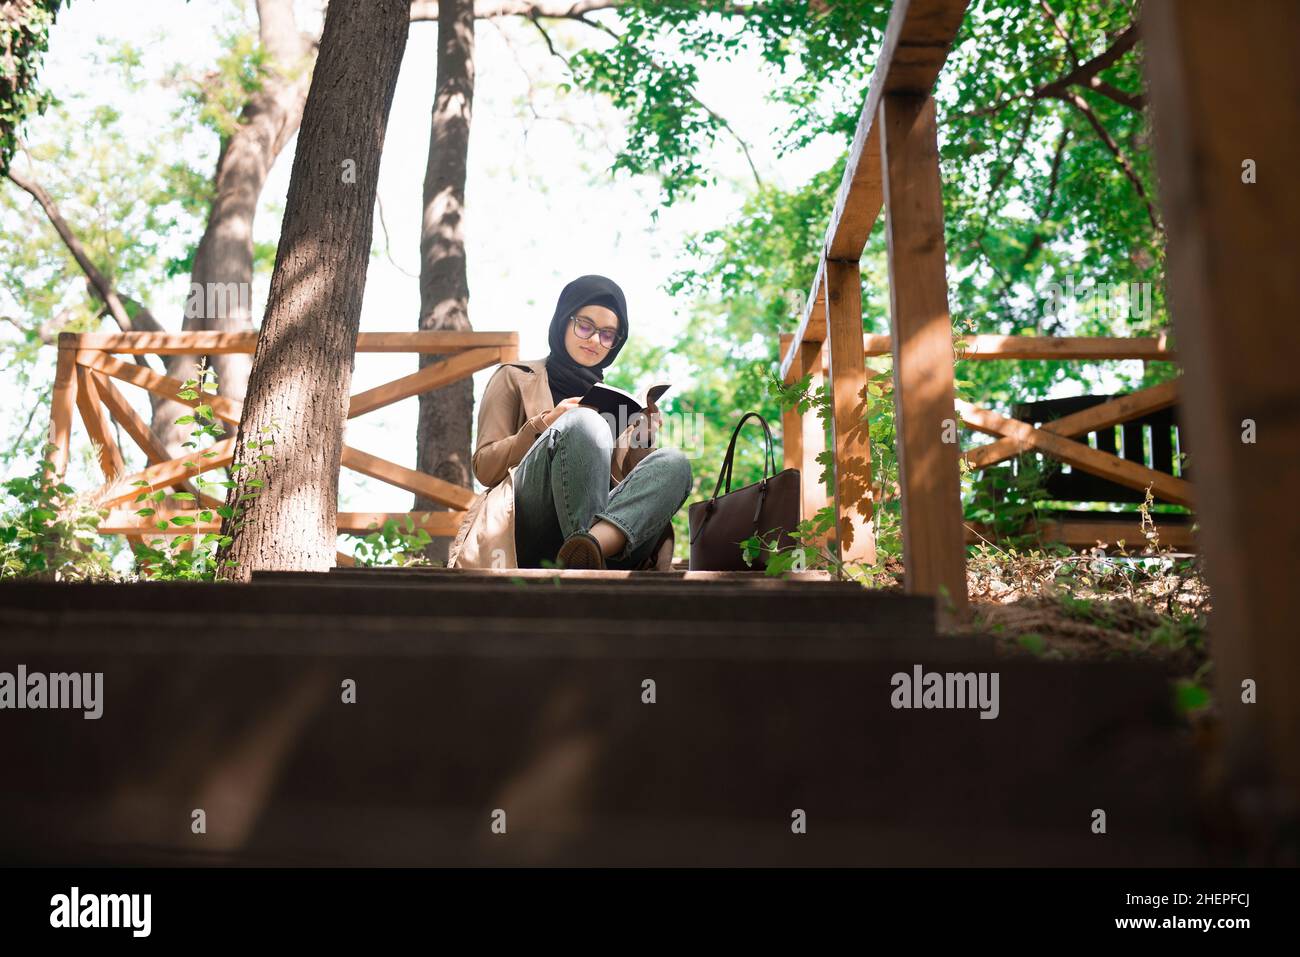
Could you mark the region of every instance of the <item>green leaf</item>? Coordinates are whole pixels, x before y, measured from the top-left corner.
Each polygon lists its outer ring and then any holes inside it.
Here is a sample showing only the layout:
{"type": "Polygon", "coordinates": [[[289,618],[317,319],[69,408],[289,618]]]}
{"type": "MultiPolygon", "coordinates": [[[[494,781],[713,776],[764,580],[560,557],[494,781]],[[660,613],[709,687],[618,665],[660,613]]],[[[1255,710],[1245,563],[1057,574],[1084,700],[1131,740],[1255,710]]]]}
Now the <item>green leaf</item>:
{"type": "Polygon", "coordinates": [[[1210,697],[1207,691],[1194,682],[1188,679],[1180,679],[1176,685],[1176,701],[1178,706],[1184,713],[1204,708],[1210,703],[1210,697]]]}

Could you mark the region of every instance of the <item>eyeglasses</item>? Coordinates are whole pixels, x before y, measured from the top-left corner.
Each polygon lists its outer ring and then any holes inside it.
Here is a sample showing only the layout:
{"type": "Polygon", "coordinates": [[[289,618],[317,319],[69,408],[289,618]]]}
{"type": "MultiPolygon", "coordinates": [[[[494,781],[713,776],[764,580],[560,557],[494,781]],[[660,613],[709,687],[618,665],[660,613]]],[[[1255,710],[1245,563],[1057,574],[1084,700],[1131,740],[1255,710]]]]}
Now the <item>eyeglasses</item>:
{"type": "Polygon", "coordinates": [[[575,333],[580,339],[590,339],[595,333],[599,332],[598,340],[605,349],[611,349],[619,339],[617,330],[612,328],[598,328],[594,323],[585,318],[574,315],[570,317],[572,319],[575,333]]]}

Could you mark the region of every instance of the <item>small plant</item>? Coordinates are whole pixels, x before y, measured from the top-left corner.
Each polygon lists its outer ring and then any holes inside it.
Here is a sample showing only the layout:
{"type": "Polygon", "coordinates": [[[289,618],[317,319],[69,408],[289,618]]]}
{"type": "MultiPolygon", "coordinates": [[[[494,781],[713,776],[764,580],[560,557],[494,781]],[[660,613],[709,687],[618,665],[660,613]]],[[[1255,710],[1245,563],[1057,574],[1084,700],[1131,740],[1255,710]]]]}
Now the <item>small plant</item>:
{"type": "Polygon", "coordinates": [[[817,512],[813,518],[801,521],[789,534],[796,544],[783,548],[777,532],[768,533],[768,538],[758,533],[740,542],[743,559],[751,565],[766,553],[765,575],[777,577],[809,570],[828,570],[839,580],[855,581],[866,587],[879,587],[895,583],[893,576],[884,566],[841,561],[829,545],[829,535],[835,524],[835,507],[829,504],[817,512]]]}
{"type": "Polygon", "coordinates": [[[369,567],[380,566],[427,566],[432,564],[422,552],[431,541],[431,537],[425,529],[417,528],[412,517],[407,514],[404,527],[394,518],[387,519],[381,527],[373,521],[367,528],[375,529],[358,542],[354,555],[358,564],[369,567]]]}
{"type": "Polygon", "coordinates": [[[1212,668],[1212,663],[1208,661],[1199,667],[1192,676],[1174,680],[1175,708],[1185,717],[1190,718],[1198,717],[1213,707],[1214,703],[1213,695],[1206,686],[1206,680],[1209,672],[1212,668]]]}
{"type": "Polygon", "coordinates": [[[107,510],[93,506],[85,497],[77,496],[71,486],[57,480],[57,470],[50,456],[57,446],[48,442],[42,449],[42,459],[32,476],[12,479],[3,483],[4,490],[17,501],[16,510],[0,519],[0,578],[32,578],[59,581],[75,581],[112,578],[111,557],[99,547],[98,524],[107,514],[107,510]]]}
{"type": "Polygon", "coordinates": [[[1148,637],[1149,644],[1163,646],[1173,650],[1191,649],[1198,652],[1205,650],[1205,624],[1202,618],[1189,614],[1181,614],[1176,619],[1162,616],[1161,623],[1151,631],[1148,637]]]}
{"type": "MultiPolygon", "coordinates": [[[[187,531],[177,535],[157,537],[147,544],[136,544],[134,553],[145,576],[153,580],[181,580],[214,581],[218,567],[217,550],[233,541],[231,535],[208,532],[198,536],[187,531]]],[[[245,500],[256,497],[260,491],[242,493],[234,504],[202,509],[195,512],[173,513],[167,518],[160,518],[153,524],[161,531],[190,528],[197,522],[212,522],[217,515],[229,520],[231,532],[241,525],[246,511],[245,500]]],[[[193,406],[193,412],[175,420],[176,424],[196,425],[183,447],[198,450],[201,436],[217,442],[225,431],[209,405],[201,402],[193,406]]],[[[148,482],[141,480],[132,484],[145,487],[133,501],[146,504],[135,513],[143,517],[156,517],[158,506],[168,499],[188,503],[197,501],[193,493],[150,489],[148,482]]],[[[217,392],[215,371],[199,364],[197,377],[185,381],[177,396],[190,403],[217,392]]],[[[258,432],[265,437],[245,442],[246,449],[255,454],[254,462],[270,461],[271,457],[262,450],[275,442],[274,438],[266,434],[280,429],[279,422],[273,419],[271,426],[263,426],[258,432]]],[[[205,480],[201,475],[195,476],[195,483],[201,493],[210,488],[235,488],[235,472],[254,466],[248,462],[234,462],[229,468],[230,478],[222,481],[205,480]]],[[[264,486],[261,480],[251,479],[245,484],[259,490],[264,486]]],[[[209,448],[199,453],[200,457],[211,458],[217,454],[209,448]]],[[[197,463],[191,460],[184,463],[187,467],[195,467],[197,463]]],[[[228,558],[224,564],[230,566],[238,563],[228,558]]]]}
{"type": "Polygon", "coordinates": [[[1041,656],[1046,650],[1046,642],[1042,635],[1035,632],[1027,632],[1017,637],[1016,641],[1017,645],[1036,656],[1041,656]]]}
{"type": "Polygon", "coordinates": [[[1044,485],[1056,463],[1040,463],[1030,454],[1021,457],[1014,471],[1009,467],[989,468],[970,478],[969,502],[964,506],[964,517],[967,522],[979,523],[991,531],[995,540],[1019,548],[1031,548],[1042,542],[1036,519],[1038,505],[1049,496],[1044,485]]]}
{"type": "MultiPolygon", "coordinates": [[[[812,518],[801,521],[790,533],[796,544],[782,549],[775,536],[769,540],[756,534],[740,544],[746,561],[751,563],[766,552],[765,573],[776,576],[811,569],[828,569],[839,579],[856,581],[868,588],[896,584],[896,577],[887,567],[888,561],[902,558],[901,509],[895,448],[894,411],[881,377],[873,374],[858,395],[863,416],[857,428],[865,430],[870,456],[870,475],[859,476],[865,486],[869,486],[872,511],[871,527],[877,555],[875,564],[842,562],[831,545],[838,528],[834,503],[821,508],[812,518]]],[[[831,394],[825,384],[812,390],[810,374],[787,386],[777,375],[768,373],[767,389],[781,408],[796,408],[801,415],[814,408],[825,433],[834,414],[831,394]]],[[[817,455],[815,460],[822,469],[818,482],[830,489],[834,474],[834,453],[829,447],[817,455]]]]}

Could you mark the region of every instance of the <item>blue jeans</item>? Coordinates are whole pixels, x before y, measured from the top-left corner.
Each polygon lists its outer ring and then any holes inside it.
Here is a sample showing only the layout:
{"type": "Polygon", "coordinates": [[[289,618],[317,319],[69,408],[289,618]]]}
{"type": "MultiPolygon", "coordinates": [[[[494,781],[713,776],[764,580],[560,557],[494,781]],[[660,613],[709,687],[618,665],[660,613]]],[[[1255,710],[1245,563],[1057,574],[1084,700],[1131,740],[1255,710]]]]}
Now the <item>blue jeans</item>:
{"type": "Polygon", "coordinates": [[[620,554],[606,558],[609,568],[636,568],[649,557],[659,536],[688,497],[693,483],[689,461],[679,448],[657,448],[638,463],[617,486],[610,490],[610,471],[614,440],[610,426],[595,410],[581,407],[566,412],[536,440],[517,467],[514,480],[515,536],[519,567],[541,567],[543,561],[553,562],[563,541],[575,531],[586,531],[601,518],[620,528],[628,540],[620,554]]]}

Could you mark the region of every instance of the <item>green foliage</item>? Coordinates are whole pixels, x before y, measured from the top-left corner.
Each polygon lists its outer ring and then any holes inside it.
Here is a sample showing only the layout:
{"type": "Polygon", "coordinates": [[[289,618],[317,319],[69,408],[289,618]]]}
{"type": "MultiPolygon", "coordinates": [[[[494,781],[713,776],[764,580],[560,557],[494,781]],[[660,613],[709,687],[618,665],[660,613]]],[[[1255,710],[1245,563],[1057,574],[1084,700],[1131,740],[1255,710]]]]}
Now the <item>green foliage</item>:
{"type": "MultiPolygon", "coordinates": [[[[1163,235],[1152,223],[1147,200],[1155,196],[1147,114],[1090,87],[1070,87],[1070,97],[1038,96],[1038,91],[1111,45],[1133,22],[1133,9],[1123,0],[1043,4],[1036,0],[977,0],[968,12],[936,94],[954,333],[1143,335],[1168,328],[1163,285],[1163,235]],[[1049,310],[1051,283],[1071,283],[1085,307],[1089,293],[1116,284],[1151,283],[1150,317],[1049,310]]],[[[658,172],[670,201],[711,180],[692,165],[694,155],[720,137],[719,126],[693,97],[698,74],[683,64],[731,58],[741,44],[755,45],[772,71],[759,86],[792,110],[779,152],[800,149],[826,134],[850,143],[890,5],[862,0],[770,2],[739,17],[702,16],[694,0],[643,1],[619,8],[628,26],[612,49],[585,53],[577,79],[588,89],[610,93],[627,113],[632,132],[615,168],[658,172]]],[[[668,348],[619,357],[629,385],[656,374],[654,359],[669,357],[694,381],[674,390],[676,407],[706,416],[701,461],[716,469],[732,422],[751,408],[774,420],[781,404],[765,384],[777,362],[777,336],[794,328],[801,315],[843,172],[843,159],[794,189],[759,186],[725,225],[700,232],[686,244],[696,263],[669,278],[668,293],[691,298],[691,322],[668,348]]],[[[959,395],[990,406],[1041,397],[1071,380],[1081,392],[1099,381],[1098,367],[1084,363],[1000,361],[959,363],[959,395]]],[[[1032,515],[1043,476],[1028,466],[1002,489],[997,476],[969,478],[965,494],[968,518],[990,520],[1003,531],[1032,515]]],[[[889,523],[898,521],[891,398],[874,394],[868,399],[880,542],[893,555],[889,523]]],[[[887,332],[888,285],[882,228],[872,232],[861,260],[864,331],[887,332]]],[[[1138,49],[1128,49],[1097,77],[1122,95],[1142,93],[1138,49]]],[[[1169,363],[1132,363],[1112,369],[1121,385],[1151,385],[1175,374],[1169,363]]],[[[749,448],[737,460],[737,482],[755,481],[761,473],[760,454],[749,448]]]]}
{"type": "Polygon", "coordinates": [[[1046,649],[1046,644],[1044,638],[1039,634],[1031,632],[1020,635],[1017,639],[1017,644],[1024,649],[1035,656],[1042,655],[1046,649]]]}
{"type": "Polygon", "coordinates": [[[432,564],[423,553],[423,549],[430,543],[431,537],[427,531],[416,527],[412,516],[406,515],[404,525],[392,518],[387,519],[382,526],[372,522],[369,527],[377,530],[365,536],[357,544],[354,553],[357,563],[363,566],[415,566],[432,564]]]}
{"type": "Polygon", "coordinates": [[[1038,505],[1048,499],[1044,484],[1049,474],[1058,466],[1049,459],[1040,460],[1034,455],[1020,456],[1015,471],[1009,467],[994,467],[968,474],[969,490],[964,507],[965,521],[987,526],[995,541],[1021,548],[1033,545],[1041,540],[1036,520],[1038,505]]]}
{"type": "MultiPolygon", "coordinates": [[[[796,545],[782,549],[776,534],[756,534],[742,542],[743,555],[750,564],[765,555],[765,573],[775,576],[812,569],[830,570],[837,578],[857,581],[865,586],[887,586],[897,582],[887,564],[901,558],[901,517],[897,492],[897,462],[894,452],[893,410],[878,382],[869,381],[859,398],[864,400],[865,421],[869,426],[869,441],[873,466],[873,502],[872,529],[876,542],[875,564],[841,562],[835,549],[836,521],[834,504],[827,505],[789,531],[796,545]]],[[[830,395],[824,385],[812,390],[810,375],[788,385],[769,372],[765,384],[778,407],[816,415],[825,435],[833,415],[830,395]]],[[[822,469],[818,480],[829,489],[832,476],[832,457],[829,449],[816,457],[822,469]]]]}
{"type": "Polygon", "coordinates": [[[1211,702],[1211,697],[1208,690],[1196,682],[1190,679],[1180,679],[1175,684],[1176,705],[1182,713],[1189,714],[1207,708],[1211,702]]]}
{"type": "Polygon", "coordinates": [[[32,476],[10,479],[1,486],[15,501],[15,506],[0,518],[0,578],[29,578],[62,581],[82,581],[112,577],[111,557],[99,548],[97,526],[108,510],[96,508],[83,498],[76,496],[72,487],[57,480],[55,464],[50,457],[56,446],[47,443],[43,449],[43,457],[32,476]]]}
{"type": "MultiPolygon", "coordinates": [[[[212,200],[212,164],[220,144],[217,118],[239,112],[236,91],[255,90],[268,63],[252,46],[256,35],[238,14],[223,39],[225,52],[215,70],[191,77],[181,65],[167,69],[165,83],[181,87],[183,95],[173,115],[142,139],[123,115],[130,107],[95,101],[94,96],[65,95],[35,124],[16,162],[30,165],[29,176],[46,188],[94,264],[123,296],[128,314],[137,315],[141,303],[154,303],[168,281],[189,274],[212,200]],[[217,130],[218,136],[204,138],[205,129],[217,130]]],[[[18,328],[19,336],[0,337],[0,363],[11,377],[6,386],[46,402],[52,358],[43,349],[58,332],[92,332],[101,329],[104,308],[42,209],[13,184],[0,183],[0,314],[18,328]]],[[[132,91],[150,86],[141,45],[100,40],[88,67],[132,91]]],[[[24,427],[0,446],[0,462],[28,458],[37,452],[30,426],[43,415],[34,408],[24,427]]],[[[272,268],[276,243],[255,243],[254,267],[262,275],[272,268]]],[[[241,1],[230,5],[236,15],[248,6],[241,1]]]]}
{"type": "MultiPolygon", "coordinates": [[[[190,177],[186,167],[163,158],[182,149],[183,128],[161,129],[147,142],[137,141],[116,110],[70,98],[49,110],[16,163],[31,167],[23,171],[46,189],[92,261],[122,295],[129,315],[153,298],[167,274],[166,265],[197,240],[207,205],[190,203],[188,191],[199,187],[202,177],[190,177]]],[[[33,456],[37,442],[28,435],[32,422],[48,417],[34,407],[47,401],[53,357],[45,348],[59,332],[98,332],[104,307],[90,290],[82,270],[38,204],[11,183],[0,183],[0,316],[11,317],[20,335],[0,338],[0,364],[10,377],[5,387],[36,398],[25,428],[3,443],[2,461],[33,456]]],[[[121,56],[119,68],[112,61],[121,48],[104,47],[105,69],[135,70],[133,57],[121,56]]]]}
{"type": "MultiPolygon", "coordinates": [[[[244,525],[247,501],[260,495],[264,484],[263,479],[249,479],[244,483],[255,491],[241,493],[235,501],[212,509],[173,513],[170,518],[158,518],[153,525],[160,531],[190,528],[197,522],[211,522],[219,515],[223,520],[224,533],[195,534],[188,532],[155,537],[134,547],[134,552],[143,575],[152,580],[214,581],[220,568],[238,565],[234,559],[219,559],[218,551],[233,541],[232,533],[244,525]]],[[[181,399],[195,403],[192,413],[176,418],[175,423],[195,426],[183,446],[198,450],[202,438],[218,442],[225,431],[210,406],[199,401],[203,396],[217,394],[215,371],[199,363],[197,377],[186,380],[177,395],[181,399]]],[[[233,478],[214,482],[195,475],[194,482],[201,492],[216,488],[235,488],[234,474],[248,467],[261,472],[260,464],[273,458],[262,450],[276,442],[272,433],[280,431],[280,424],[273,418],[272,424],[259,429],[258,436],[244,441],[245,454],[252,459],[233,462],[228,471],[233,478]]],[[[165,501],[192,503],[197,498],[191,493],[151,489],[148,482],[140,480],[132,484],[144,487],[133,501],[142,505],[135,513],[143,517],[155,517],[165,501]]],[[[198,454],[205,459],[215,457],[217,453],[208,448],[198,454]]],[[[191,467],[199,463],[188,459],[184,464],[191,467]]]]}
{"type": "Polygon", "coordinates": [[[0,11],[0,98],[0,177],[7,173],[12,156],[18,145],[18,130],[29,117],[42,114],[54,100],[52,94],[37,85],[36,78],[48,45],[49,33],[64,0],[15,0],[0,11]]]}
{"type": "Polygon", "coordinates": [[[701,163],[699,155],[731,130],[725,118],[712,111],[697,93],[701,67],[707,63],[733,60],[742,48],[757,49],[768,70],[763,83],[769,101],[789,105],[795,119],[781,151],[798,149],[825,131],[851,138],[863,81],[876,54],[890,4],[881,2],[785,0],[747,5],[742,16],[717,16],[695,0],[633,0],[619,5],[620,32],[609,30],[615,41],[603,49],[586,48],[570,59],[573,82],[584,90],[605,95],[628,115],[627,140],[610,170],[657,174],[666,207],[717,180],[701,163]]]}
{"type": "Polygon", "coordinates": [[[185,104],[183,114],[191,117],[200,125],[215,132],[224,142],[241,124],[241,114],[250,97],[260,90],[271,66],[270,57],[258,41],[256,34],[246,29],[232,29],[224,32],[221,38],[223,51],[214,68],[199,75],[190,74],[188,64],[178,64],[170,70],[171,80],[182,86],[185,104]]]}

